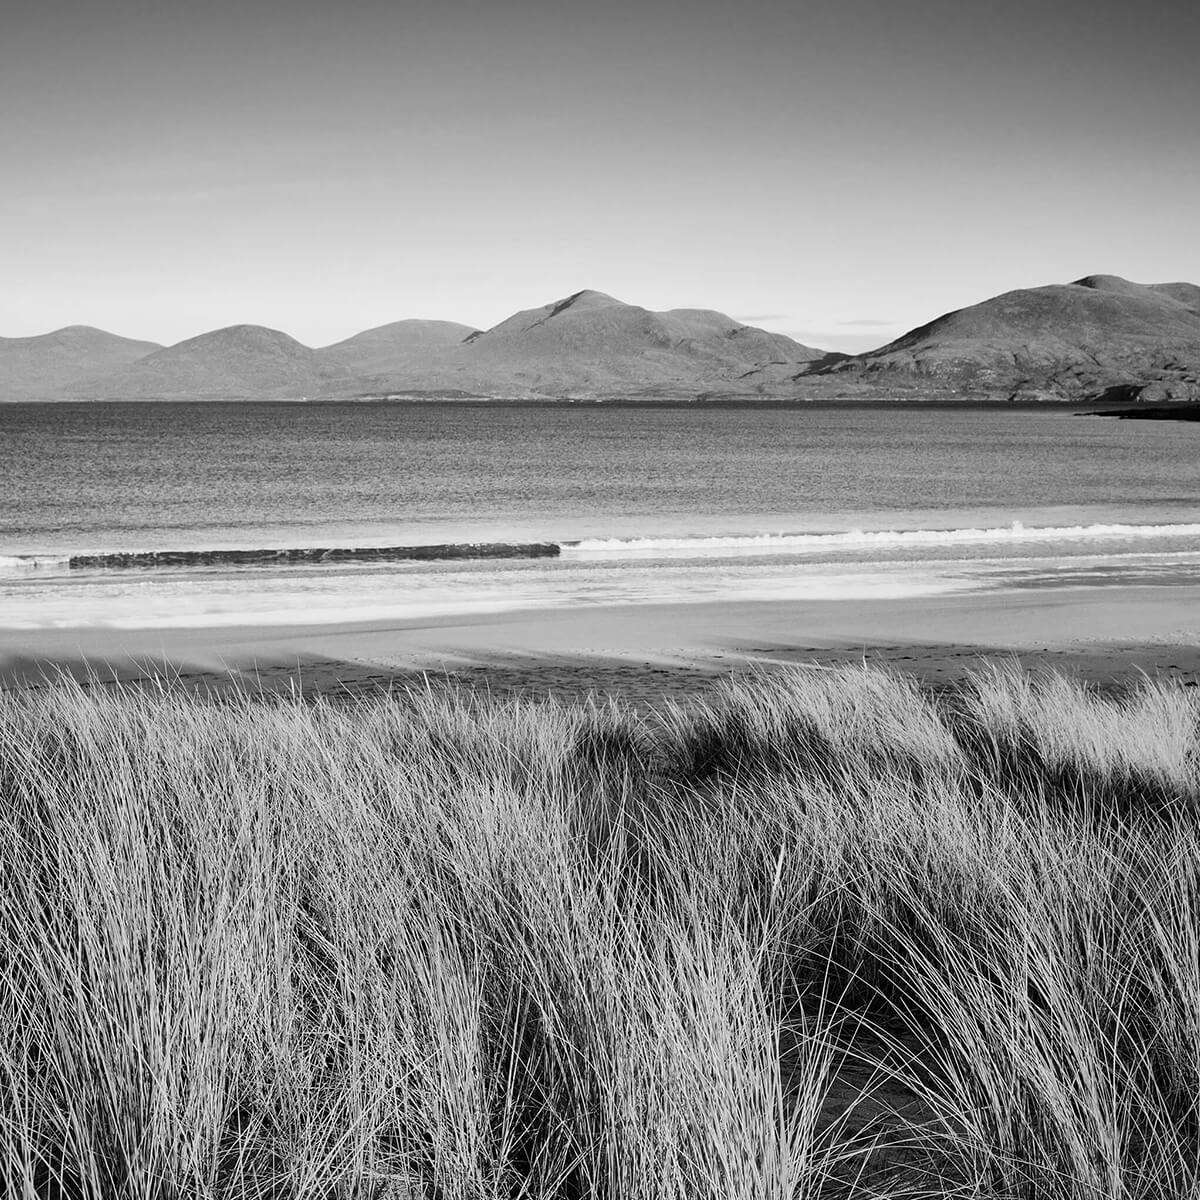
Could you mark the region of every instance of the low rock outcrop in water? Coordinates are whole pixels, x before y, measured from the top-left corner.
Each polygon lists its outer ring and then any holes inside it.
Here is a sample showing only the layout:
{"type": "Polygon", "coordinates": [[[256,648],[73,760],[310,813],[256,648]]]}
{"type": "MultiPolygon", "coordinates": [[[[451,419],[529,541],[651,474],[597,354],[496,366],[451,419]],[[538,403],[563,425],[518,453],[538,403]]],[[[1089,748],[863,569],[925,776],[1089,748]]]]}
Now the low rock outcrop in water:
{"type": "Polygon", "coordinates": [[[67,561],[70,570],[252,565],[281,565],[497,559],[522,559],[557,557],[562,551],[557,543],[493,543],[424,544],[397,546],[303,547],[268,549],[239,548],[200,550],[121,552],[72,555],[67,561]]]}
{"type": "Polygon", "coordinates": [[[1200,403],[1170,403],[1166,404],[1152,404],[1131,408],[1103,410],[1089,415],[1107,416],[1122,419],[1151,420],[1200,421],[1200,403]]]}

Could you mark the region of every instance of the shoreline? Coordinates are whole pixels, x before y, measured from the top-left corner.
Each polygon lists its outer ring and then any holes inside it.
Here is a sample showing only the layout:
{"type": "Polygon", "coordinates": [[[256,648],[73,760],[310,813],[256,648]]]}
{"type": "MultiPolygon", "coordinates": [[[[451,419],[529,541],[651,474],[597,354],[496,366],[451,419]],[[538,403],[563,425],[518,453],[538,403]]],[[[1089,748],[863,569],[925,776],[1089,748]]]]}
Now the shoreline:
{"type": "Polygon", "coordinates": [[[1060,411],[1078,408],[1080,416],[1109,415],[1108,402],[1114,410],[1129,406],[1127,401],[1104,402],[1085,397],[1011,400],[993,392],[974,395],[902,395],[893,397],[856,395],[772,396],[747,394],[681,396],[519,397],[387,395],[335,396],[309,398],[276,396],[272,397],[202,396],[32,398],[0,399],[0,405],[13,406],[179,405],[194,404],[204,405],[369,406],[430,406],[504,408],[588,407],[692,409],[696,408],[881,409],[909,406],[924,409],[991,409],[1016,412],[1060,411]]]}
{"type": "Polygon", "coordinates": [[[359,623],[201,628],[0,630],[0,688],[11,691],[40,686],[60,673],[98,682],[149,682],[220,692],[238,688],[332,696],[366,694],[428,681],[454,682],[474,689],[579,698],[592,694],[617,696],[640,703],[695,694],[724,676],[801,665],[816,669],[863,663],[903,671],[937,687],[992,658],[1061,669],[1105,687],[1148,675],[1178,679],[1188,687],[1200,682],[1200,584],[999,591],[892,599],[785,601],[732,601],[536,609],[359,623]]]}

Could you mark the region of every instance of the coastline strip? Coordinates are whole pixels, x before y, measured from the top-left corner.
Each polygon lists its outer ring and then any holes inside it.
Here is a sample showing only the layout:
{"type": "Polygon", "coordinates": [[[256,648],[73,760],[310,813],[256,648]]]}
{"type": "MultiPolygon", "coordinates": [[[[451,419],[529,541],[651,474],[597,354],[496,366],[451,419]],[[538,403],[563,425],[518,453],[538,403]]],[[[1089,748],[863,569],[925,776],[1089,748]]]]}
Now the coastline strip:
{"type": "Polygon", "coordinates": [[[990,527],[863,529],[747,534],[599,537],[557,541],[521,542],[509,541],[378,546],[362,545],[312,547],[172,549],[0,555],[0,575],[66,571],[241,566],[286,566],[290,565],[563,558],[572,561],[611,561],[627,559],[798,554],[908,546],[1003,545],[1102,542],[1200,538],[1200,522],[1165,524],[1103,523],[1067,526],[1027,526],[1018,521],[1006,526],[990,527]]]}

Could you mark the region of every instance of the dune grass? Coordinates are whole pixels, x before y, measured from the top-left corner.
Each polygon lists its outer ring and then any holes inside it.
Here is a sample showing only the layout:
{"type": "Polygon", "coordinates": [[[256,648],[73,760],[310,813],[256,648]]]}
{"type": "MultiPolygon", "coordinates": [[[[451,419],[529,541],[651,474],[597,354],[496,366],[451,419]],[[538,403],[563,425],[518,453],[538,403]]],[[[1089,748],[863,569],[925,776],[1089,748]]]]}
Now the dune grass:
{"type": "Polygon", "coordinates": [[[568,706],[419,692],[340,705],[56,687],[0,698],[0,1187],[23,1198],[387,1197],[423,1200],[753,1198],[904,1196],[1100,1198],[1200,1197],[1200,770],[1195,693],[1153,682],[1111,698],[1060,677],[992,669],[937,697],[904,678],[868,670],[789,672],[726,684],[700,703],[639,717],[613,704],[568,706]]]}

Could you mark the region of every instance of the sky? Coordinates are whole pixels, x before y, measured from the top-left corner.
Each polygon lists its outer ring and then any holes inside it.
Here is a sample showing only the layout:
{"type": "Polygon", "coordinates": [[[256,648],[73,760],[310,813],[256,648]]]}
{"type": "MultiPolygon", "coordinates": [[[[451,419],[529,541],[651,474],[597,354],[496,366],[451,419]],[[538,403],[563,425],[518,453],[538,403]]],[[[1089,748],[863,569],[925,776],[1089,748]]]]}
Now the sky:
{"type": "Polygon", "coordinates": [[[864,350],[945,312],[1010,289],[1110,272],[1142,282],[1200,281],[1200,4],[1090,0],[502,0],[212,0],[200,5],[168,0],[46,0],[7,8],[0,25],[0,335],[25,337],[77,322],[168,343],[226,324],[263,323],[317,346],[402,317],[443,318],[483,326],[589,287],[648,308],[710,307],[827,349],[864,350]]]}

